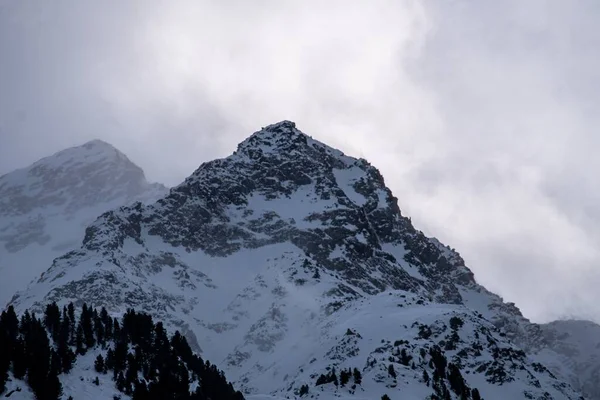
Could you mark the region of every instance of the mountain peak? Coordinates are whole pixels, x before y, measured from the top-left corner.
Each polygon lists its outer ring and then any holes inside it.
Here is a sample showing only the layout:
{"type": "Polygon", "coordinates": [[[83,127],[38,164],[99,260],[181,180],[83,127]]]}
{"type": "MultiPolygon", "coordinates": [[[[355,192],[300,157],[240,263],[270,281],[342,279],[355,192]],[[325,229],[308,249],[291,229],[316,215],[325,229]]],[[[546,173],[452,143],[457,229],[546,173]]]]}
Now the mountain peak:
{"type": "Polygon", "coordinates": [[[81,145],[73,147],[73,149],[79,148],[83,148],[88,150],[95,149],[102,149],[110,151],[118,151],[114,146],[107,142],[100,139],[93,139],[81,145]]]}
{"type": "Polygon", "coordinates": [[[287,120],[283,120],[281,121],[267,126],[262,130],[272,132],[290,132],[293,130],[295,130],[296,126],[295,122],[294,122],[287,120]]]}
{"type": "Polygon", "coordinates": [[[121,162],[133,165],[133,163],[120,151],[112,145],[99,139],[94,139],[81,145],[70,147],[60,151],[50,156],[44,158],[34,163],[32,167],[37,167],[44,166],[48,168],[72,167],[77,165],[108,161],[113,162],[121,162]]]}
{"type": "Polygon", "coordinates": [[[307,145],[309,137],[296,128],[296,124],[292,121],[284,120],[277,123],[269,125],[254,133],[248,138],[238,145],[238,151],[244,153],[252,158],[258,154],[263,155],[266,153],[279,153],[293,150],[298,148],[298,145],[307,145]]]}
{"type": "Polygon", "coordinates": [[[300,157],[314,159],[322,161],[330,157],[335,157],[337,162],[345,162],[354,163],[357,159],[345,156],[343,152],[314,139],[297,128],[294,122],[287,120],[281,121],[264,127],[259,131],[255,132],[249,137],[238,145],[237,150],[234,155],[243,155],[255,161],[268,159],[289,160],[300,157]]]}
{"type": "MultiPolygon", "coordinates": [[[[72,212],[85,207],[119,198],[135,198],[139,194],[155,188],[147,182],[143,170],[131,161],[127,156],[110,144],[101,140],[96,139],[77,146],[68,148],[41,159],[27,167],[16,170],[0,177],[0,215],[17,214],[24,215],[35,209],[52,206],[72,212]]],[[[164,192],[163,188],[157,188],[156,192],[164,192]]]]}
{"type": "Polygon", "coordinates": [[[82,145],[83,146],[89,146],[87,147],[94,146],[106,146],[114,148],[111,144],[106,142],[106,141],[99,139],[92,139],[82,145]]]}

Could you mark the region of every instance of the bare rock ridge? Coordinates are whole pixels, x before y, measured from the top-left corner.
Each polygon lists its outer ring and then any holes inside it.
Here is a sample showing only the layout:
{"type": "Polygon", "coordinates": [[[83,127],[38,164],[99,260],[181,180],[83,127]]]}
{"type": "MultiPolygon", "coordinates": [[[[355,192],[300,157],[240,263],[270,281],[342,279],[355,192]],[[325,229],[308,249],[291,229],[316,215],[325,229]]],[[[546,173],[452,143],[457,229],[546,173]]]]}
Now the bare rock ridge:
{"type": "MultiPolygon", "coordinates": [[[[201,164],[184,182],[150,202],[135,201],[107,209],[85,229],[81,245],[48,262],[46,271],[10,302],[19,310],[41,310],[47,302],[87,304],[105,307],[115,315],[131,307],[148,312],[185,333],[197,350],[225,367],[227,376],[248,394],[298,397],[307,387],[315,398],[379,398],[383,395],[423,398],[435,392],[440,398],[444,393],[444,377],[434,385],[422,378],[434,363],[450,363],[461,372],[465,387],[477,388],[483,398],[572,399],[595,393],[598,385],[580,381],[582,373],[599,365],[559,349],[564,344],[557,328],[532,324],[512,305],[479,285],[459,254],[417,230],[402,212],[379,171],[365,160],[350,157],[304,134],[289,120],[266,126],[241,143],[231,156],[201,164]],[[319,377],[350,368],[359,368],[364,381],[352,387],[317,383],[319,377]]],[[[100,184],[99,193],[140,176],[138,170],[124,163],[123,179],[114,173],[100,184]]],[[[114,154],[101,143],[88,144],[93,154],[114,154]]],[[[462,389],[448,394],[453,398],[477,398],[462,389]]]]}

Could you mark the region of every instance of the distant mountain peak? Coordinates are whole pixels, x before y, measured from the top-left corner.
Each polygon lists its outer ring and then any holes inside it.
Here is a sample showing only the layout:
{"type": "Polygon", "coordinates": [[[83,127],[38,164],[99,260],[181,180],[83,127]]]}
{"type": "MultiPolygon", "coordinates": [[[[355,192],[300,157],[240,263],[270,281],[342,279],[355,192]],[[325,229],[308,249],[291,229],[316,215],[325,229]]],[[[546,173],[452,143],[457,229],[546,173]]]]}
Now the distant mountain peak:
{"type": "Polygon", "coordinates": [[[93,139],[83,144],[82,147],[90,148],[93,147],[106,147],[115,148],[111,144],[106,142],[100,139],[93,139]]]}
{"type": "MultiPolygon", "coordinates": [[[[73,215],[84,209],[92,209],[103,204],[110,208],[144,198],[153,200],[167,192],[165,186],[147,183],[143,170],[127,158],[127,156],[108,143],[101,140],[92,140],[81,145],[68,148],[41,159],[27,167],[16,170],[0,177],[0,218],[0,231],[7,226],[14,229],[35,215],[41,221],[52,215],[73,215]]],[[[5,237],[16,236],[15,232],[11,234],[0,235],[0,244],[5,237]]]]}
{"type": "Polygon", "coordinates": [[[127,158],[124,153],[123,153],[111,144],[105,141],[98,139],[93,139],[81,145],[66,149],[66,151],[76,152],[77,151],[82,151],[91,153],[102,154],[107,155],[105,156],[122,157],[127,158]]]}
{"type": "Polygon", "coordinates": [[[142,170],[129,160],[127,156],[112,145],[104,141],[98,139],[94,139],[81,145],[70,147],[43,158],[33,164],[30,169],[35,169],[40,167],[53,169],[62,167],[67,168],[71,168],[87,164],[101,162],[107,162],[121,164],[138,169],[143,174],[142,170]]]}
{"type": "Polygon", "coordinates": [[[2,203],[10,203],[15,195],[36,198],[52,197],[55,204],[59,195],[62,199],[66,195],[70,201],[82,196],[86,197],[86,203],[100,201],[103,196],[111,197],[110,192],[126,193],[130,195],[144,191],[149,184],[146,180],[144,171],[113,145],[99,139],[95,139],[80,145],[65,149],[37,161],[29,166],[12,172],[0,177],[0,194],[7,190],[7,196],[0,203],[0,213],[2,203]],[[93,199],[97,194],[100,199],[93,199]]]}

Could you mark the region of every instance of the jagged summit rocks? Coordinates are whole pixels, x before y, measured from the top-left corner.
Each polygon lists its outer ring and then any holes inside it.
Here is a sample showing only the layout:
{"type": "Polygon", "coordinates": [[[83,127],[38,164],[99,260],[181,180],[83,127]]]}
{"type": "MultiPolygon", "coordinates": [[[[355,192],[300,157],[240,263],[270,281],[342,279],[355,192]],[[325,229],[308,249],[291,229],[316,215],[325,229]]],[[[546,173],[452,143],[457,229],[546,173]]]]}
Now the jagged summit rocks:
{"type": "Polygon", "coordinates": [[[299,146],[308,144],[309,137],[297,129],[295,123],[290,121],[285,120],[278,123],[269,125],[252,135],[238,146],[238,151],[250,150],[248,154],[256,154],[256,151],[266,150],[284,152],[294,150],[299,146]]]}
{"type": "MultiPolygon", "coordinates": [[[[459,254],[417,230],[401,212],[396,199],[377,169],[365,160],[353,158],[304,134],[289,120],[265,127],[242,142],[231,156],[201,164],[186,180],[152,204],[135,203],[105,212],[86,228],[82,246],[61,255],[29,289],[21,292],[11,301],[19,310],[40,309],[49,302],[86,302],[118,315],[131,308],[147,311],[186,335],[191,346],[219,364],[244,392],[290,396],[308,390],[316,398],[328,399],[338,395],[380,399],[384,392],[395,399],[391,387],[423,399],[435,390],[421,378],[429,367],[428,349],[437,348],[433,353],[441,366],[447,361],[468,371],[461,375],[471,388],[478,388],[483,398],[519,398],[544,398],[576,399],[578,395],[571,387],[509,341],[519,336],[528,341],[532,325],[518,311],[479,285],[459,254]],[[355,388],[315,385],[318,376],[360,368],[362,383],[355,388]],[[388,377],[389,363],[394,362],[395,381],[388,377]],[[411,355],[415,365],[402,363],[411,355]],[[451,322],[460,317],[465,326],[451,322]],[[345,335],[349,328],[358,335],[345,335]]],[[[444,393],[445,377],[440,375],[436,393],[444,393]]],[[[454,383],[460,381],[454,371],[454,383]]]]}

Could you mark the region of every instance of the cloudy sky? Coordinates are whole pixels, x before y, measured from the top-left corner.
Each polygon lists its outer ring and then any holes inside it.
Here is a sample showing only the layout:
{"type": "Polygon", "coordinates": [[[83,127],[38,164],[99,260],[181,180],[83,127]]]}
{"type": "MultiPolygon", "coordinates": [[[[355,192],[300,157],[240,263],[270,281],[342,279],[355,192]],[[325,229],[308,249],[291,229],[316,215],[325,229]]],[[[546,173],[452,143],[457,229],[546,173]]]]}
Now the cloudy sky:
{"type": "Polygon", "coordinates": [[[237,143],[263,126],[286,118],[295,121],[301,130],[352,155],[365,157],[382,171],[406,215],[411,216],[416,227],[459,250],[482,284],[517,304],[527,316],[538,322],[566,316],[600,319],[600,185],[595,182],[600,167],[598,121],[600,55],[600,2],[593,0],[567,1],[561,0],[278,1],[258,0],[196,1],[120,0],[86,1],[0,0],[0,173],[8,172],[59,150],[97,137],[113,144],[144,168],[149,179],[172,185],[178,183],[204,161],[231,153],[237,143]]]}

